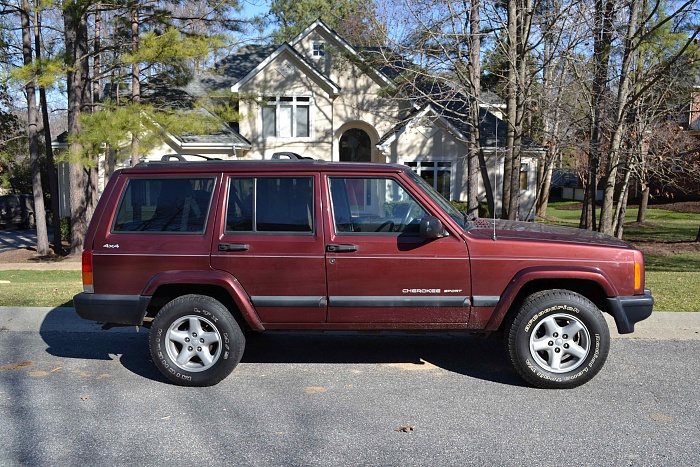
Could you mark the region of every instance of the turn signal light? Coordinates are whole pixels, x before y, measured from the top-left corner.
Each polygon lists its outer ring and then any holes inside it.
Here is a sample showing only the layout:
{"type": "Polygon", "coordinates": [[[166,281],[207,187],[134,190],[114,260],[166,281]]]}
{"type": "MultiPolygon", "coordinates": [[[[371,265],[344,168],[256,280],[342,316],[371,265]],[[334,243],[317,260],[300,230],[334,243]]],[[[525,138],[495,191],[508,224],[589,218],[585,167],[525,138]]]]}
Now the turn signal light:
{"type": "Polygon", "coordinates": [[[641,268],[641,264],[635,260],[634,265],[634,290],[637,291],[641,290],[642,286],[641,268]]]}
{"type": "Polygon", "coordinates": [[[92,250],[88,251],[83,251],[82,256],[82,273],[83,291],[86,293],[94,293],[93,277],[92,258],[92,250]]]}

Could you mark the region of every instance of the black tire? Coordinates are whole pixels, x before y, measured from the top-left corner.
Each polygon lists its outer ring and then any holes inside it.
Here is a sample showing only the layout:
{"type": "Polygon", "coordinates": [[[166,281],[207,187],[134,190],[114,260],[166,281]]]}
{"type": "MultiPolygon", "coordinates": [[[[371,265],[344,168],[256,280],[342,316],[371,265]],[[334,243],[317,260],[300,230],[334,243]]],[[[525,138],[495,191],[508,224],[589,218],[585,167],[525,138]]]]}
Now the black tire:
{"type": "Polygon", "coordinates": [[[150,331],[149,344],[151,355],[158,369],[171,381],[181,386],[209,386],[217,384],[231,373],[240,361],[245,347],[245,338],[239,325],[225,306],[211,297],[191,294],[176,298],[165,305],[159,312],[154,320],[150,331]]]}
{"type": "Polygon", "coordinates": [[[592,379],[601,369],[606,361],[610,345],[610,336],[607,324],[599,309],[591,301],[576,293],[565,290],[549,290],[536,293],[526,298],[509,328],[507,336],[508,353],[517,372],[528,382],[536,387],[550,389],[565,389],[577,387],[592,379]]]}
{"type": "Polygon", "coordinates": [[[35,223],[34,214],[29,214],[25,223],[23,226],[24,229],[34,229],[36,225],[35,223]]]}

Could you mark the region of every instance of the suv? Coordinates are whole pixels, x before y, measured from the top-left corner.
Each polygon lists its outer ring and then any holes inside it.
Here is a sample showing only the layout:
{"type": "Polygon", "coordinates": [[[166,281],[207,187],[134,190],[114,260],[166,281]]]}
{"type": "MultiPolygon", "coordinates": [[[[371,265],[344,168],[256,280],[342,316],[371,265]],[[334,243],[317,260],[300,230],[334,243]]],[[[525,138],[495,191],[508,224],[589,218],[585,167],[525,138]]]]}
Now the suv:
{"type": "Polygon", "coordinates": [[[11,194],[0,196],[0,227],[4,227],[13,224],[25,229],[31,229],[35,227],[35,217],[33,205],[33,196],[28,194],[11,194]]]}
{"type": "Polygon", "coordinates": [[[279,330],[461,330],[504,334],[511,361],[520,375],[532,385],[544,388],[571,388],[589,381],[602,367],[609,351],[610,335],[601,311],[612,314],[620,334],[633,332],[635,323],[651,315],[654,298],[644,287],[643,254],[625,242],[593,232],[538,224],[501,221],[469,221],[407,166],[379,164],[341,163],[281,159],[269,161],[148,162],[114,172],[99,202],[86,236],[82,262],[84,292],[74,297],[75,310],[82,318],[110,323],[150,327],[149,346],[155,364],[168,379],[183,386],[216,385],[237,366],[244,350],[246,333],[279,330]]]}

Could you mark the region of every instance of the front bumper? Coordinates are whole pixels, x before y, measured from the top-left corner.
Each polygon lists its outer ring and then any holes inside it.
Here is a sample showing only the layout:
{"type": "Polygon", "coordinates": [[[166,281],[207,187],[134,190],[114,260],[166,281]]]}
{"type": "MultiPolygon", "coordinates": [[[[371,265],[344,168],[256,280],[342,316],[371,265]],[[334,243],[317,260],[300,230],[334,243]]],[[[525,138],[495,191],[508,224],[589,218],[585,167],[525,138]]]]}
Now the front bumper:
{"type": "Polygon", "coordinates": [[[650,290],[645,288],[645,295],[639,295],[608,298],[610,311],[614,318],[617,326],[619,334],[626,334],[634,332],[634,324],[647,318],[651,315],[653,307],[654,300],[650,290]]]}
{"type": "Polygon", "coordinates": [[[147,308],[151,297],[143,296],[97,294],[87,293],[81,293],[74,296],[73,301],[77,314],[84,319],[107,323],[131,325],[141,325],[146,314],[147,308]]]}

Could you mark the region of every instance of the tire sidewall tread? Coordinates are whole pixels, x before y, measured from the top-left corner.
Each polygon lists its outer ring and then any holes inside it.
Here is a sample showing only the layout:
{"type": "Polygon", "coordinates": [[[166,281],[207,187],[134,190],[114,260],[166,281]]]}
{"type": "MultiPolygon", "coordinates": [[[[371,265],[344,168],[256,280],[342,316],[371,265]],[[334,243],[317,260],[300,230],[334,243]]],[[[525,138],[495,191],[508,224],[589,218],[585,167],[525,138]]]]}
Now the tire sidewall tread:
{"type": "Polygon", "coordinates": [[[210,297],[203,295],[190,294],[179,297],[167,303],[158,313],[152,324],[149,337],[149,347],[154,363],[162,374],[171,381],[179,385],[188,386],[211,386],[218,383],[229,375],[239,363],[245,347],[245,338],[238,324],[226,307],[218,301],[210,297]],[[199,372],[191,372],[178,367],[169,357],[166,347],[167,343],[165,337],[171,324],[178,319],[188,315],[197,315],[207,319],[215,325],[222,336],[222,354],[210,369],[199,372]]]}
{"type": "Polygon", "coordinates": [[[526,381],[536,387],[550,389],[565,389],[577,387],[592,379],[602,368],[607,358],[610,345],[610,335],[607,323],[598,308],[589,300],[580,294],[566,290],[556,290],[536,292],[525,299],[509,328],[507,336],[507,348],[510,359],[516,370],[526,381]],[[569,372],[559,373],[550,372],[538,365],[530,355],[530,337],[538,325],[544,318],[556,313],[565,313],[574,316],[582,322],[589,332],[591,343],[591,348],[583,363],[569,372]]]}

